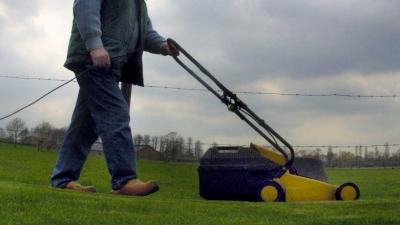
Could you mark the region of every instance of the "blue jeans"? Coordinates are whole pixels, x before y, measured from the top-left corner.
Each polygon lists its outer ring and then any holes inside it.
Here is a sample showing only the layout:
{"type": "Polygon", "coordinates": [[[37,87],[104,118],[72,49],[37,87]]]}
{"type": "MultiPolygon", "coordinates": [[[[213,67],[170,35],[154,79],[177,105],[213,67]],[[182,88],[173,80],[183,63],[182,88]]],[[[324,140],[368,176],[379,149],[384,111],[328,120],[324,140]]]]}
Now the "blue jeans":
{"type": "Polygon", "coordinates": [[[103,150],[111,177],[112,189],[117,190],[121,189],[128,181],[137,177],[136,170],[136,162],[132,137],[130,126],[129,108],[118,85],[118,78],[111,70],[107,72],[98,70],[93,67],[77,76],[77,78],[80,89],[70,126],[67,132],[56,163],[51,180],[52,187],[64,188],[69,182],[79,180],[81,171],[89,153],[92,144],[100,137],[103,144],[103,150]]]}

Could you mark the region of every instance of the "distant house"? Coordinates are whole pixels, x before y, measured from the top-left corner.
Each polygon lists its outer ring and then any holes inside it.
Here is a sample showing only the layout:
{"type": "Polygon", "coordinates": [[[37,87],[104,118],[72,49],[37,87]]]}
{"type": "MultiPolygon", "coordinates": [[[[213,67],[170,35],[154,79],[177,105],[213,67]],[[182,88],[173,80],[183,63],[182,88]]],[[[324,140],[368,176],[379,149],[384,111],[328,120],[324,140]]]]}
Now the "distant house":
{"type": "MultiPolygon", "coordinates": [[[[137,159],[156,160],[162,160],[162,156],[160,152],[156,151],[155,149],[150,146],[146,145],[136,145],[135,147],[135,151],[137,159]]],[[[101,141],[97,141],[92,145],[91,149],[91,153],[94,154],[99,154],[99,155],[103,154],[103,146],[101,141]]]]}
{"type": "Polygon", "coordinates": [[[160,152],[156,151],[153,147],[147,145],[145,146],[135,146],[137,159],[155,160],[162,160],[162,156],[160,152]]]}

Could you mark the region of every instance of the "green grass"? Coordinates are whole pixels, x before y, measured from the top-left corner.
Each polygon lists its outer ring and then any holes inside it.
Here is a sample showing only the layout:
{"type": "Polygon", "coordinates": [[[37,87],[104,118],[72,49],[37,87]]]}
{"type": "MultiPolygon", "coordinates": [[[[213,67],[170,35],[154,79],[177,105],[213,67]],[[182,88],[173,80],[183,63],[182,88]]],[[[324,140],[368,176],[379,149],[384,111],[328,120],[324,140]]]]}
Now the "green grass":
{"type": "Polygon", "coordinates": [[[139,161],[139,173],[143,179],[157,179],[161,186],[161,191],[147,198],[114,196],[110,194],[109,177],[103,156],[90,156],[82,175],[81,184],[95,184],[100,193],[88,194],[48,188],[49,179],[57,154],[53,152],[39,152],[29,147],[15,147],[0,143],[0,225],[15,224],[75,224],[105,224],[110,225],[131,224],[147,224],[151,225],[164,224],[176,225],[181,224],[253,224],[400,224],[400,178],[400,169],[329,169],[328,172],[331,182],[337,184],[349,181],[359,184],[362,194],[362,200],[351,202],[274,203],[257,203],[202,200],[198,195],[198,179],[195,165],[146,161],[139,161]]]}

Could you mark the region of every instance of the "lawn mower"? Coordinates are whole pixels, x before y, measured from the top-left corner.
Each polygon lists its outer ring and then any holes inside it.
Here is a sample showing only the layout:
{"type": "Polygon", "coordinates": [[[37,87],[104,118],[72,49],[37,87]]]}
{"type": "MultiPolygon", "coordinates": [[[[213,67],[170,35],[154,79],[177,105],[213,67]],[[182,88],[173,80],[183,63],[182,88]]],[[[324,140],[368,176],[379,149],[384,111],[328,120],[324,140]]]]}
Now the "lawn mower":
{"type": "MultiPolygon", "coordinates": [[[[245,104],[240,98],[221,83],[173,39],[168,39],[168,44],[173,45],[207,77],[220,89],[216,90],[193,71],[177,56],[173,56],[176,62],[226,105],[228,109],[244,121],[267,141],[272,147],[267,147],[254,144],[247,148],[243,147],[211,147],[201,159],[199,168],[200,194],[203,198],[213,200],[232,200],[278,202],[289,201],[317,201],[340,200],[357,200],[360,196],[360,191],[357,185],[353,183],[345,183],[338,186],[329,184],[321,176],[307,175],[300,170],[304,165],[295,160],[295,155],[293,147],[245,104]]],[[[315,162],[307,161],[312,171],[312,166],[315,162]]]]}

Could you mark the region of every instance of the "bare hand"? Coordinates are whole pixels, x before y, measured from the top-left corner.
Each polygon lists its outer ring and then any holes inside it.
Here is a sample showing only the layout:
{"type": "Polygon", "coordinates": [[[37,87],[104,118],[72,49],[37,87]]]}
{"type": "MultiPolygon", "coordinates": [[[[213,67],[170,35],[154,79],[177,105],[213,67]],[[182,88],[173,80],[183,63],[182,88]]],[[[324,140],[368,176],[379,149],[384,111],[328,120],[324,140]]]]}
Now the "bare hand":
{"type": "Polygon", "coordinates": [[[98,68],[107,70],[111,68],[111,60],[109,55],[106,49],[102,48],[97,48],[99,49],[95,49],[90,52],[90,55],[93,65],[94,66],[98,68]]]}
{"type": "Polygon", "coordinates": [[[179,51],[173,44],[169,44],[166,42],[161,45],[161,54],[165,56],[167,55],[174,56],[179,56],[179,51]]]}

